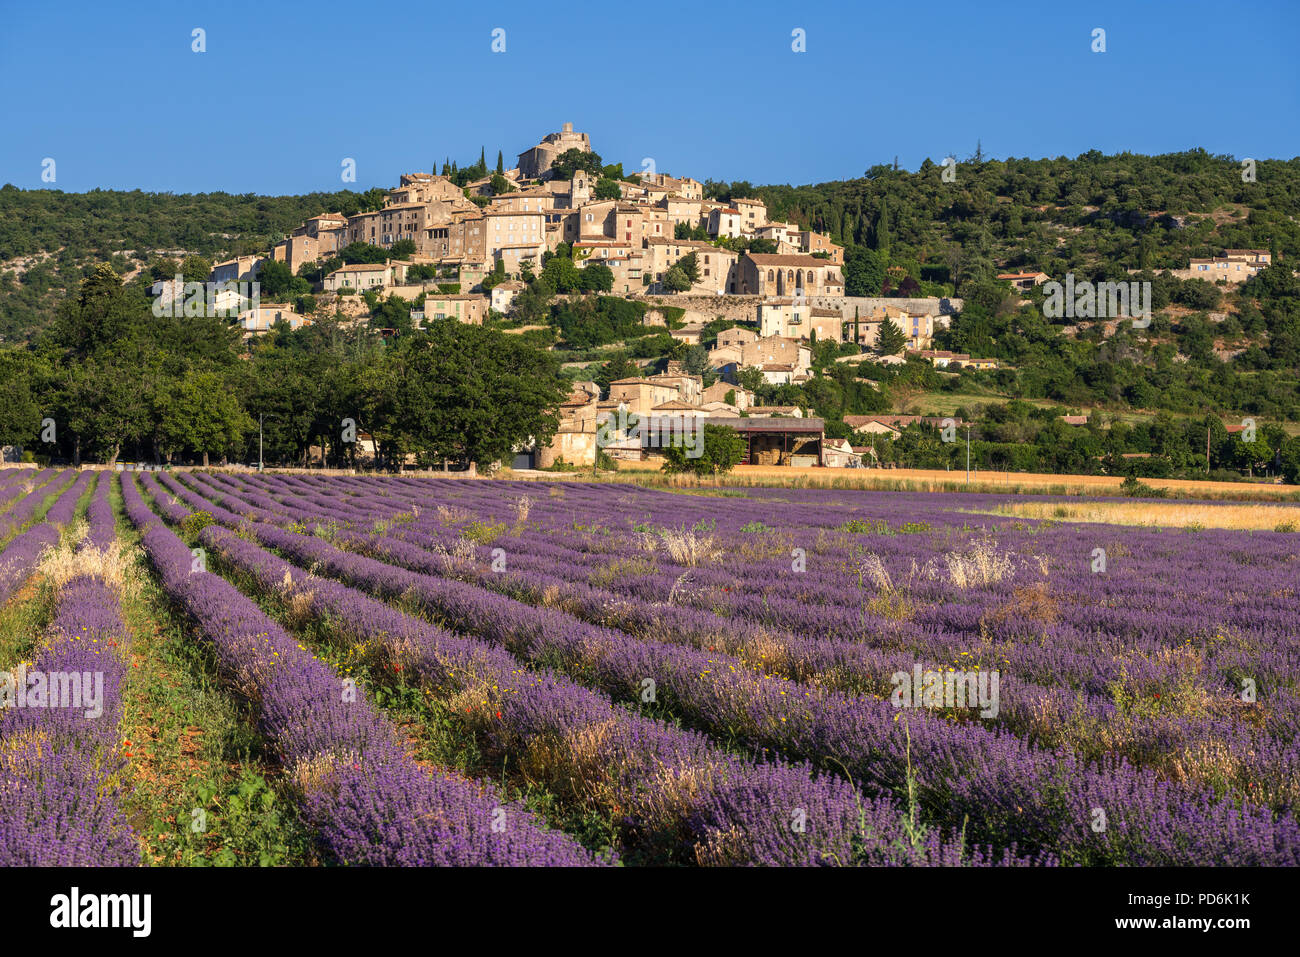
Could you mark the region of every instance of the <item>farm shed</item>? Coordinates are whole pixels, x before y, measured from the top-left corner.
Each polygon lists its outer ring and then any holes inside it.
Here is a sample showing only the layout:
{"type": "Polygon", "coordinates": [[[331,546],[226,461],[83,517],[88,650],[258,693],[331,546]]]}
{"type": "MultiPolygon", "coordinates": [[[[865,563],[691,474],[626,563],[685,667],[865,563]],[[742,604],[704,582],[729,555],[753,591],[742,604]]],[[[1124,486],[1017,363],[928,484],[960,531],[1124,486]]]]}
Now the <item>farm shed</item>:
{"type": "Polygon", "coordinates": [[[821,465],[823,458],[824,421],[820,418],[710,418],[704,420],[705,424],[726,426],[735,429],[746,440],[746,451],[742,463],[758,465],[821,465]]]}

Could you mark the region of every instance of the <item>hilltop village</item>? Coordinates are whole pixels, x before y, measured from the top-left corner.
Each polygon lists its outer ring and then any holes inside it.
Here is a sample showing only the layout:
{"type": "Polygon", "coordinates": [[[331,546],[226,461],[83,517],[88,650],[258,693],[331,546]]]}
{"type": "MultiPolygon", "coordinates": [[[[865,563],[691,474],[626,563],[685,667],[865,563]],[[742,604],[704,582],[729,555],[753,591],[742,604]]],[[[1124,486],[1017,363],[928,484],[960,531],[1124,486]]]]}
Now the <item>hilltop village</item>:
{"type": "MultiPolygon", "coordinates": [[[[812,343],[856,341],[862,350],[878,348],[883,327],[902,345],[876,361],[901,364],[904,349],[942,366],[990,366],[992,361],[931,350],[932,337],[962,305],[958,299],[849,297],[844,294],[844,250],[827,235],[786,222],[770,222],[764,202],[756,198],[709,199],[698,180],[650,171],[622,177],[603,169],[587,135],[568,124],[518,155],[515,165],[459,185],[445,172],[408,172],[384,197],[382,207],[348,216],[327,212],[310,218],[267,252],[215,263],[211,283],[256,282],[269,260],[316,283],[311,316],[287,302],[246,302],[229,293],[245,335],[263,334],[279,321],[295,329],[323,313],[367,323],[376,294],[416,303],[410,315],[417,324],[445,317],[472,324],[514,316],[517,298],[551,257],[563,256],[579,271],[575,288],[646,303],[645,324],[662,324],[674,340],[699,346],[703,327],[717,319],[733,321],[710,345],[706,374],[687,372],[675,361],[661,373],[613,380],[605,395],[592,381],[580,381],[560,410],[560,429],[550,446],[526,452],[519,465],[590,464],[596,459],[598,425],[620,409],[631,415],[729,419],[803,419],[805,409],[754,406],[754,391],[739,385],[739,373],[752,368],[769,384],[799,384],[811,378],[812,343]],[[339,261],[350,247],[383,250],[382,262],[339,261]]],[[[729,422],[747,436],[747,460],[777,463],[856,465],[871,449],[824,441],[818,419],[799,422],[729,422]]],[[[900,425],[875,416],[861,427],[891,433],[900,425]]]]}

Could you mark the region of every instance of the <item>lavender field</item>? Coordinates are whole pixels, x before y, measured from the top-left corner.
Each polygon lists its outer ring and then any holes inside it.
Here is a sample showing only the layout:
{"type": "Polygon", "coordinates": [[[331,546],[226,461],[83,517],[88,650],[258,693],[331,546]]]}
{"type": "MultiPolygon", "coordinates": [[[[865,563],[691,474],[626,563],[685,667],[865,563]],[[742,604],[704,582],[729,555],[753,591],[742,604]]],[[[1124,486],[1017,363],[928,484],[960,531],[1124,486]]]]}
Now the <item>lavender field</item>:
{"type": "Polygon", "coordinates": [[[1299,547],[1296,533],[1137,527],[992,515],[1008,496],[759,488],[670,492],[620,484],[284,475],[0,470],[0,668],[9,672],[0,720],[0,864],[724,865],[1290,865],[1300,862],[1299,547]],[[57,675],[85,677],[76,708],[58,703],[57,675]]]}

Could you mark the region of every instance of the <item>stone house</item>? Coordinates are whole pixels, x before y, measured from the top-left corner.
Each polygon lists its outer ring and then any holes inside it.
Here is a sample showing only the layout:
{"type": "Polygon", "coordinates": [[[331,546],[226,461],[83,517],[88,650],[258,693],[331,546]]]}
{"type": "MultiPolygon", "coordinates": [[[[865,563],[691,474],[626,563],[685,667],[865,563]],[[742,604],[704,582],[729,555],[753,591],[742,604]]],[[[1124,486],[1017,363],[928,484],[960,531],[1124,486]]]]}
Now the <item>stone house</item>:
{"type": "Polygon", "coordinates": [[[1268,250],[1228,249],[1224,256],[1207,259],[1191,259],[1187,270],[1171,270],[1172,274],[1183,279],[1198,278],[1213,282],[1221,280],[1229,284],[1238,284],[1246,281],[1271,263],[1271,255],[1268,250]]]}
{"type": "Polygon", "coordinates": [[[346,265],[325,276],[324,289],[328,292],[337,292],[342,289],[353,289],[359,292],[404,283],[407,270],[412,264],[406,261],[387,260],[384,264],[356,264],[346,265]]]}
{"type": "Polygon", "coordinates": [[[734,348],[739,349],[745,345],[755,341],[761,336],[754,330],[739,325],[731,328],[722,330],[718,334],[716,348],[734,348]]]}
{"type": "Polygon", "coordinates": [[[1009,282],[1015,289],[1028,290],[1049,280],[1048,274],[1039,271],[1028,272],[1006,273],[996,275],[998,280],[1009,282]]]}
{"type": "Polygon", "coordinates": [[[488,261],[486,217],[476,210],[455,213],[447,224],[435,226],[430,230],[428,240],[428,253],[440,262],[453,264],[462,263],[478,263],[488,261]]]}
{"type": "Polygon", "coordinates": [[[514,301],[517,297],[526,287],[524,283],[518,281],[510,280],[498,284],[491,290],[489,296],[491,309],[502,314],[508,314],[512,310],[514,301]]]}
{"type": "Polygon", "coordinates": [[[706,221],[701,200],[670,196],[664,203],[668,220],[674,227],[679,223],[684,223],[693,229],[706,221]]]}
{"type": "Polygon", "coordinates": [[[616,223],[614,216],[619,203],[614,200],[594,200],[582,205],[578,211],[578,239],[583,240],[597,240],[603,238],[616,238],[616,223]]]}
{"type": "Polygon", "coordinates": [[[828,439],[823,440],[822,464],[828,467],[837,468],[849,468],[862,467],[862,455],[853,449],[849,442],[844,439],[828,439]]]}
{"type": "Polygon", "coordinates": [[[689,291],[693,294],[726,294],[735,292],[738,255],[735,251],[709,245],[707,249],[697,251],[696,258],[699,278],[689,291]]]}
{"type": "Polygon", "coordinates": [[[214,264],[208,280],[214,283],[226,282],[255,281],[260,268],[261,257],[254,255],[238,257],[214,264]]]}
{"type": "MultiPolygon", "coordinates": [[[[502,249],[534,249],[534,257],[539,263],[541,254],[545,249],[545,214],[539,210],[527,212],[503,210],[490,210],[484,214],[485,251],[489,259],[508,258],[499,254],[502,249]]],[[[517,259],[529,258],[521,254],[511,258],[517,259]]],[[[507,262],[508,271],[511,265],[507,262]]]]}
{"type": "Polygon", "coordinates": [[[814,307],[805,302],[797,302],[791,299],[771,299],[758,305],[760,331],[763,336],[779,336],[811,341],[815,334],[817,341],[843,342],[843,321],[840,311],[814,307]]]}
{"type": "Polygon", "coordinates": [[[743,198],[745,199],[733,199],[730,204],[738,213],[740,218],[739,227],[743,235],[751,236],[756,235],[758,229],[767,224],[765,203],[758,199],[743,198]]]}
{"type": "Polygon", "coordinates": [[[797,231],[792,242],[799,246],[801,252],[808,255],[816,253],[828,253],[828,261],[837,265],[843,265],[844,247],[833,243],[829,236],[809,230],[797,231]]]}
{"type": "Polygon", "coordinates": [[[778,336],[767,336],[746,344],[741,349],[741,361],[743,367],[761,367],[771,365],[790,365],[791,375],[806,375],[811,367],[811,350],[797,339],[778,336]]]}
{"type": "Polygon", "coordinates": [[[463,323],[473,325],[481,325],[486,316],[490,301],[488,297],[470,294],[455,294],[449,295],[427,294],[424,303],[424,313],[426,322],[442,318],[453,318],[463,323]]]}
{"type": "Polygon", "coordinates": [[[682,371],[671,371],[648,376],[648,380],[655,383],[675,388],[677,392],[676,398],[685,403],[694,406],[699,405],[702,399],[703,386],[701,376],[689,374],[682,371]]]}
{"type": "Polygon", "coordinates": [[[296,276],[303,265],[327,258],[333,254],[332,250],[328,252],[322,250],[321,240],[306,234],[294,234],[272,247],[271,256],[273,260],[285,263],[292,274],[296,276]]]}
{"type": "Polygon", "coordinates": [[[677,385],[642,377],[631,377],[610,382],[610,399],[620,405],[625,405],[630,413],[637,415],[648,415],[654,407],[664,403],[681,399],[677,385]]]}
{"type": "Polygon", "coordinates": [[[754,402],[754,393],[738,385],[719,381],[701,391],[701,406],[707,406],[713,403],[721,403],[735,407],[739,411],[746,411],[754,402]],[[727,400],[731,395],[731,402],[727,400]]]}
{"type": "Polygon", "coordinates": [[[739,238],[742,234],[742,215],[739,210],[733,207],[720,207],[710,211],[708,219],[708,231],[710,235],[719,238],[739,238]]]}
{"type": "Polygon", "coordinates": [[[288,304],[279,304],[267,303],[239,312],[238,323],[245,337],[267,333],[275,323],[282,321],[288,323],[289,327],[295,330],[305,325],[311,325],[313,321],[298,313],[288,304]]]}

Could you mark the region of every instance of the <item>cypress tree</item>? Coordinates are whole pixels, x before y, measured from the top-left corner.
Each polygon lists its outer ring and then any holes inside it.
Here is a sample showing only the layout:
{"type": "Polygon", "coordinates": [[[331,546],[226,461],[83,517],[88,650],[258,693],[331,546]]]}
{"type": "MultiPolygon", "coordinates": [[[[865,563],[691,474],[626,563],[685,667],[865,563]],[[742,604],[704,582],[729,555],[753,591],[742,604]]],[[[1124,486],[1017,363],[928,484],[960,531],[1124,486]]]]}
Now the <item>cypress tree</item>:
{"type": "Polygon", "coordinates": [[[882,197],[881,207],[877,220],[875,231],[875,251],[885,254],[889,252],[890,240],[887,197],[882,197]]]}

